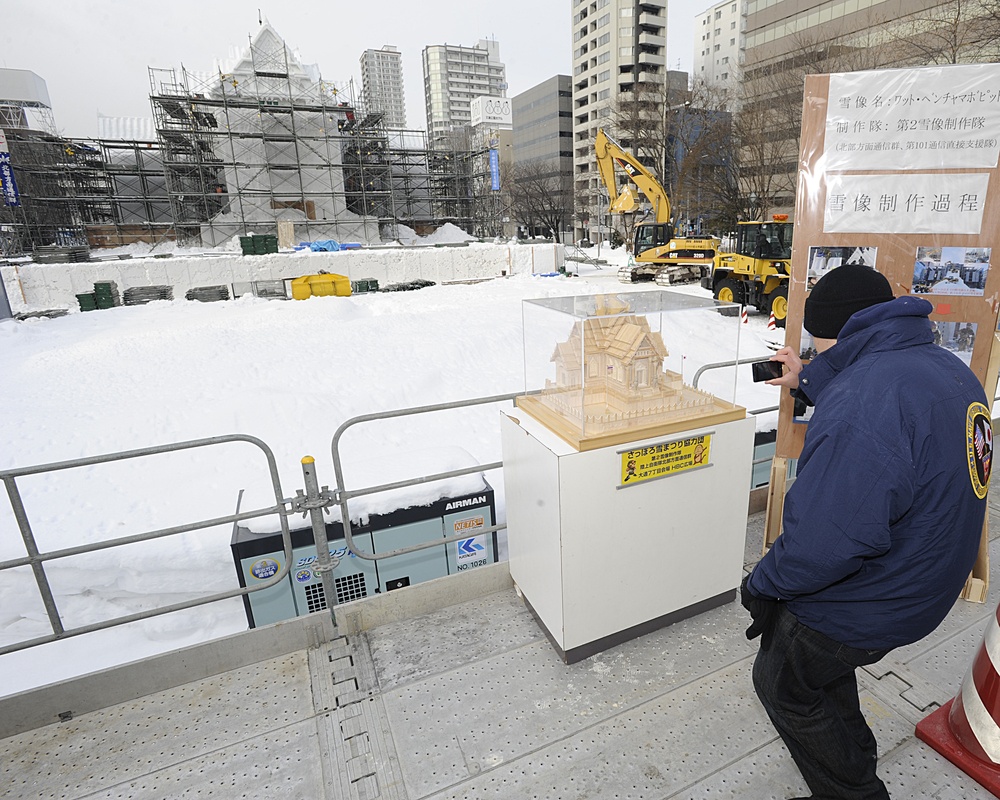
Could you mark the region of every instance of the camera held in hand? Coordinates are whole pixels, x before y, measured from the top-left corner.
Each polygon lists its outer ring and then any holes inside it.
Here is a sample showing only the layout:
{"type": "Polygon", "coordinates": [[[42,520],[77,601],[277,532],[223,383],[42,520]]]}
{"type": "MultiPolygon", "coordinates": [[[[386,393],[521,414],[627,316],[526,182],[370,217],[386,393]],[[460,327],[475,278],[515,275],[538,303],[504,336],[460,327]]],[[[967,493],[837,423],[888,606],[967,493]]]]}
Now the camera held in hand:
{"type": "Polygon", "coordinates": [[[760,382],[782,377],[783,371],[783,367],[782,362],[774,360],[762,361],[751,363],[753,382],[760,382]]]}

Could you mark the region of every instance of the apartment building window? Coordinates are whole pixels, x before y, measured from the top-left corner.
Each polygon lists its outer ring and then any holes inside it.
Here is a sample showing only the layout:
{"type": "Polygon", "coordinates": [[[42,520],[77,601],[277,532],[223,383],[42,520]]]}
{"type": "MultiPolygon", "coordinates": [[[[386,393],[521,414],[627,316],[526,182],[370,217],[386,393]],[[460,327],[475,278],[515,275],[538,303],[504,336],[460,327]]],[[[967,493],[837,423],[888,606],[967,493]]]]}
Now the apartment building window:
{"type": "Polygon", "coordinates": [[[610,23],[610,14],[605,14],[598,19],[597,27],[602,27],[610,23]]]}
{"type": "Polygon", "coordinates": [[[630,37],[633,35],[634,29],[633,27],[623,27],[619,29],[619,33],[618,31],[620,37],[630,37]]]}
{"type": "Polygon", "coordinates": [[[596,60],[596,62],[598,65],[606,63],[611,59],[610,51],[605,51],[600,54],[596,60]]]}
{"type": "Polygon", "coordinates": [[[598,47],[606,45],[610,42],[610,35],[611,34],[607,33],[600,36],[597,41],[597,45],[598,47]]]}
{"type": "Polygon", "coordinates": [[[630,6],[629,7],[625,7],[620,10],[619,15],[622,17],[630,17],[634,15],[634,8],[630,6]]]}

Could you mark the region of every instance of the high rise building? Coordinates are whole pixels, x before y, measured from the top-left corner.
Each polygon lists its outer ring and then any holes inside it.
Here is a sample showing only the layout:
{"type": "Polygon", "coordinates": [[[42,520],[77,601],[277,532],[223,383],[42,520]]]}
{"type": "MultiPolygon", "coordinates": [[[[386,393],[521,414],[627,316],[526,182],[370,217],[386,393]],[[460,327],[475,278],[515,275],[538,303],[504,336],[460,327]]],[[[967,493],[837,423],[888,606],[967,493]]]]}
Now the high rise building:
{"type": "Polygon", "coordinates": [[[723,0],[705,11],[694,20],[693,79],[697,82],[720,86],[734,87],[739,81],[740,52],[742,45],[742,28],[747,0],[723,0]]]}
{"type": "Polygon", "coordinates": [[[558,234],[572,230],[573,123],[572,80],[569,75],[557,75],[513,97],[512,103],[513,117],[513,159],[515,166],[515,182],[525,192],[542,200],[542,204],[524,204],[525,208],[515,208],[523,218],[518,220],[523,234],[530,236],[549,236],[553,230],[558,234]]]}
{"type": "Polygon", "coordinates": [[[499,43],[494,40],[480,40],[475,46],[435,45],[426,47],[422,54],[427,127],[428,136],[432,146],[447,142],[455,130],[469,126],[471,120],[471,101],[478,97],[506,97],[507,86],[505,65],[499,60],[499,43]]]}
{"type": "Polygon", "coordinates": [[[948,0],[860,0],[856,2],[747,0],[744,30],[744,55],[742,69],[740,139],[767,144],[743,149],[740,171],[744,192],[757,198],[758,211],[765,214],[792,211],[795,194],[804,75],[935,64],[996,62],[1000,57],[1000,24],[992,4],[948,0]]]}
{"type": "MultiPolygon", "coordinates": [[[[593,152],[593,143],[599,127],[611,127],[617,109],[643,92],[650,101],[659,96],[661,105],[668,93],[666,86],[666,18],[667,0],[572,0],[574,189],[576,210],[575,238],[593,237],[604,233],[598,221],[606,209],[593,152]]],[[[661,116],[656,108],[648,108],[650,115],[661,116]]]]}
{"type": "Polygon", "coordinates": [[[380,49],[367,49],[360,58],[364,104],[367,111],[382,113],[384,127],[391,129],[406,129],[406,119],[401,54],[393,45],[385,45],[380,49]]]}

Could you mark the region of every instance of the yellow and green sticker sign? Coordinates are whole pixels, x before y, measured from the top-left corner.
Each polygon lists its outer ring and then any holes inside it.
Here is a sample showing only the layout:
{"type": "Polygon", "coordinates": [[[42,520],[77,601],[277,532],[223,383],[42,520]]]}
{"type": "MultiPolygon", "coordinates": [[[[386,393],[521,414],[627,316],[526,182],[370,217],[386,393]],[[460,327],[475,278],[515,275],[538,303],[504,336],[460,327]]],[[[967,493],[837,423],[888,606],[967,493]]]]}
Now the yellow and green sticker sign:
{"type": "Polygon", "coordinates": [[[620,488],[634,485],[647,481],[668,476],[709,465],[712,434],[707,433],[700,435],[653,444],[620,452],[621,479],[620,488]]]}

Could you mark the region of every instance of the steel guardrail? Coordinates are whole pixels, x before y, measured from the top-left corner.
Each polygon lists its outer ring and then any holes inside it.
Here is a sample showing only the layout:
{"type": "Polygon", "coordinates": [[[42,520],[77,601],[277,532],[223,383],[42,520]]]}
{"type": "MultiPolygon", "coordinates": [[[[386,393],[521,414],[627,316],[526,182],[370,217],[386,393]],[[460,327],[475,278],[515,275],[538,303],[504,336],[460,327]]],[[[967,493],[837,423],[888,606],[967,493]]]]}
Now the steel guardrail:
{"type": "MultiPolygon", "coordinates": [[[[524,396],[524,392],[507,394],[363,415],[349,419],[338,428],[332,440],[331,449],[337,488],[337,501],[340,507],[346,547],[357,557],[372,561],[413,552],[469,538],[467,534],[455,535],[381,553],[368,553],[355,547],[353,539],[348,501],[352,498],[469,474],[481,473],[503,467],[502,461],[438,473],[426,476],[352,490],[345,489],[344,474],[339,445],[345,432],[356,425],[375,421],[495,403],[512,402],[517,396],[524,396]]],[[[478,535],[505,529],[506,525],[496,525],[476,530],[478,535]]]]}
{"type": "Polygon", "coordinates": [[[290,501],[284,499],[273,452],[262,440],[247,435],[233,434],[118,452],[21,468],[0,470],[0,480],[4,485],[27,555],[23,557],[0,562],[0,572],[20,567],[30,566],[52,630],[51,634],[22,641],[0,647],[0,655],[189,608],[249,594],[275,586],[288,574],[291,558],[291,540],[288,523],[290,501]],[[43,552],[39,550],[17,484],[17,479],[22,477],[234,442],[250,443],[262,450],[266,459],[276,502],[273,506],[223,516],[82,545],[43,552]],[[255,586],[225,591],[72,628],[65,628],[44,564],[60,559],[217,526],[277,514],[280,519],[285,565],[270,579],[255,586]]]}

